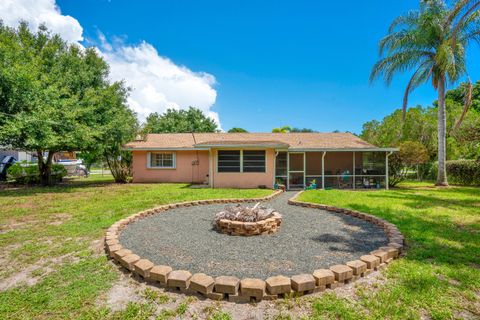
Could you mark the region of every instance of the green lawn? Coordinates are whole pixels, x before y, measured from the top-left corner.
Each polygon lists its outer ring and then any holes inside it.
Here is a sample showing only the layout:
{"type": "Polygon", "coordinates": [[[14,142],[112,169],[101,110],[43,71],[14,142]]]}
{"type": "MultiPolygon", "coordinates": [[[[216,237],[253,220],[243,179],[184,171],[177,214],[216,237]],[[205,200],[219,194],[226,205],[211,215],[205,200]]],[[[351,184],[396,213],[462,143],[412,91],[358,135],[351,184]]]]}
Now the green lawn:
{"type": "Polygon", "coordinates": [[[94,175],[87,179],[74,180],[67,185],[44,188],[39,187],[16,190],[0,190],[0,251],[0,279],[6,279],[26,268],[33,268],[32,273],[41,280],[33,286],[24,286],[0,292],[0,319],[43,318],[74,318],[82,316],[102,317],[95,303],[98,296],[109,288],[118,276],[110,265],[102,252],[101,240],[106,229],[116,221],[141,210],[163,204],[198,199],[258,197],[271,194],[271,190],[193,189],[184,184],[113,184],[111,176],[94,175]]]}
{"type": "Polygon", "coordinates": [[[314,310],[320,310],[317,314],[323,314],[325,309],[329,310],[329,314],[347,319],[383,318],[416,319],[423,317],[437,319],[466,318],[480,318],[480,188],[454,187],[439,189],[424,183],[408,183],[399,188],[387,191],[308,191],[301,195],[299,200],[350,208],[379,216],[397,225],[406,238],[408,249],[406,257],[396,261],[386,270],[387,282],[376,290],[358,290],[356,298],[348,303],[344,300],[333,296],[315,301],[314,310]]]}
{"type": "MultiPolygon", "coordinates": [[[[194,300],[187,298],[174,308],[155,313],[155,308],[164,304],[169,298],[157,292],[145,290],[146,303],[131,302],[124,311],[110,311],[99,300],[119,278],[119,272],[105,259],[100,241],[106,228],[116,221],[138,211],[162,204],[195,199],[253,197],[263,196],[272,193],[266,190],[192,189],[182,184],[112,184],[110,176],[93,175],[87,179],[76,179],[62,186],[0,191],[0,280],[10,279],[23,270],[30,271],[25,284],[0,291],[0,319],[102,318],[121,319],[129,318],[133,319],[148,318],[155,314],[161,319],[183,317],[194,300]]],[[[296,318],[295,310],[300,306],[308,311],[309,317],[316,319],[427,319],[480,318],[480,188],[454,187],[439,190],[423,184],[411,183],[390,191],[308,191],[301,196],[301,200],[352,208],[377,215],[396,224],[406,237],[408,246],[407,256],[391,264],[384,273],[386,280],[366,286],[355,286],[354,293],[346,296],[329,293],[315,299],[308,298],[274,303],[274,308],[278,308],[278,319],[296,318]]],[[[232,318],[221,303],[204,308],[201,318],[226,319],[232,318]]]]}

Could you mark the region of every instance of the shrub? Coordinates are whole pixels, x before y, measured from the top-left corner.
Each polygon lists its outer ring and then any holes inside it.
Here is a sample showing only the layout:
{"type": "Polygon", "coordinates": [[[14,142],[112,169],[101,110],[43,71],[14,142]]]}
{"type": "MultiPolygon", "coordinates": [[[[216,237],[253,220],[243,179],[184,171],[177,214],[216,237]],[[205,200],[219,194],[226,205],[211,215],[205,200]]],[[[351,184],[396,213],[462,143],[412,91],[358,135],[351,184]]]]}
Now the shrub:
{"type": "Polygon", "coordinates": [[[389,181],[389,186],[393,187],[398,184],[398,183],[407,179],[410,169],[415,168],[426,163],[428,160],[428,153],[426,147],[422,143],[413,141],[404,141],[399,146],[399,152],[394,153],[390,158],[389,165],[389,170],[390,174],[389,181]]]}
{"type": "MultiPolygon", "coordinates": [[[[38,165],[34,164],[30,164],[24,161],[22,162],[18,162],[9,167],[7,171],[7,176],[9,180],[13,180],[15,183],[22,184],[35,184],[40,183],[40,178],[38,165]]],[[[57,164],[52,164],[52,172],[51,174],[53,182],[58,182],[62,181],[62,178],[67,175],[67,171],[63,165],[57,164]]]]}
{"type": "MultiPolygon", "coordinates": [[[[455,184],[480,186],[480,160],[451,160],[446,162],[446,167],[447,175],[449,182],[455,184]]],[[[432,167],[430,177],[435,180],[438,166],[436,162],[432,167]]]]}

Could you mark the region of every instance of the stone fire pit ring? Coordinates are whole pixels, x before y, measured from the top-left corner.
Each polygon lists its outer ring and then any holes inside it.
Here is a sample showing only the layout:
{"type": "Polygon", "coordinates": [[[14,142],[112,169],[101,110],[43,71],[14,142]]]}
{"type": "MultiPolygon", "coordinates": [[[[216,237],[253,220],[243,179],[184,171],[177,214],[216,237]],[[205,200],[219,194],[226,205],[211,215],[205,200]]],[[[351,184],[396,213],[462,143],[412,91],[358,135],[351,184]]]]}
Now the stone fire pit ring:
{"type": "MultiPolygon", "coordinates": [[[[214,278],[203,273],[196,273],[192,275],[189,270],[173,270],[169,265],[156,265],[147,259],[141,257],[119,243],[119,233],[129,224],[152,215],[172,209],[207,204],[254,202],[269,200],[283,192],[278,191],[262,199],[224,199],[195,201],[166,205],[140,212],[114,223],[107,231],[105,239],[107,255],[122,266],[147,281],[159,283],[167,288],[191,294],[200,294],[207,298],[215,300],[226,300],[238,303],[283,297],[289,294],[301,295],[323,291],[327,289],[334,289],[361,278],[373,272],[384,268],[404,251],[404,237],[395,225],[375,216],[353,210],[317,204],[303,202],[296,200],[298,194],[287,202],[291,205],[329,211],[342,214],[366,221],[383,229],[387,236],[388,244],[344,264],[336,264],[327,269],[318,269],[311,273],[300,274],[287,277],[282,275],[270,277],[266,280],[249,278],[240,279],[232,276],[218,276],[214,278]]],[[[268,223],[272,229],[278,229],[280,222],[273,217],[268,223]]],[[[224,227],[229,227],[237,221],[222,222],[224,227]]]]}
{"type": "Polygon", "coordinates": [[[249,222],[235,221],[224,219],[219,220],[216,225],[216,229],[218,232],[234,236],[251,236],[260,235],[271,234],[275,232],[280,228],[282,221],[282,217],[278,214],[274,214],[274,217],[265,220],[261,220],[256,222],[249,222]]]}

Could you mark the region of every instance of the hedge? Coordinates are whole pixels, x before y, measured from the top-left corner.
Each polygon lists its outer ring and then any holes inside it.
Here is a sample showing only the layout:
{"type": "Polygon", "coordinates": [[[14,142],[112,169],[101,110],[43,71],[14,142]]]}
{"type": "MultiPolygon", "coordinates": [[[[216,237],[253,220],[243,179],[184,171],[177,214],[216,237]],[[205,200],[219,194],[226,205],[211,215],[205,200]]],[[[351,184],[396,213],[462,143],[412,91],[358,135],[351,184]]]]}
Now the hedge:
{"type": "MultiPolygon", "coordinates": [[[[446,162],[446,166],[447,176],[449,182],[454,184],[469,185],[480,186],[480,160],[451,160],[446,162]]],[[[436,179],[437,175],[438,165],[436,162],[431,169],[431,174],[432,178],[436,179]]]]}
{"type": "MultiPolygon", "coordinates": [[[[7,176],[8,180],[12,181],[18,184],[36,184],[40,183],[40,178],[38,165],[34,164],[29,164],[25,162],[17,162],[8,168],[7,172],[7,176]]],[[[62,181],[62,178],[67,175],[67,171],[63,165],[57,164],[52,164],[52,171],[51,175],[53,182],[58,182],[62,181]]]]}

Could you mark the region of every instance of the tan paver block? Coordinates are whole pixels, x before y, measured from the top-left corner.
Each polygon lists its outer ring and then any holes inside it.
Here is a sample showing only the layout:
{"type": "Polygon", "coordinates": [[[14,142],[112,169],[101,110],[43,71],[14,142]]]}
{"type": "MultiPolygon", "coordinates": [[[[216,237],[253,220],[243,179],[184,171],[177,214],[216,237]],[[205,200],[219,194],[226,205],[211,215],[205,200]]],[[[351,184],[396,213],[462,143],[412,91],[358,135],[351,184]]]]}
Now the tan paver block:
{"type": "Polygon", "coordinates": [[[168,266],[162,265],[158,265],[153,267],[150,271],[150,279],[155,281],[159,281],[160,283],[165,285],[166,284],[168,279],[168,275],[172,272],[172,268],[168,266]]]}
{"type": "Polygon", "coordinates": [[[236,295],[238,294],[239,287],[240,285],[240,281],[237,277],[229,276],[220,276],[216,278],[215,279],[215,292],[227,294],[236,295]]]}
{"type": "Polygon", "coordinates": [[[191,276],[192,276],[190,272],[185,270],[176,270],[171,272],[168,276],[167,283],[168,288],[169,287],[173,287],[182,289],[186,289],[189,287],[191,276]]]}
{"type": "Polygon", "coordinates": [[[267,291],[268,291],[270,295],[275,295],[289,293],[291,292],[291,282],[290,278],[280,275],[279,276],[269,277],[266,281],[267,291]]]}
{"type": "Polygon", "coordinates": [[[364,262],[360,260],[353,260],[355,261],[350,261],[345,264],[353,270],[353,275],[358,276],[365,272],[367,269],[367,264],[364,262]]]}
{"type": "Polygon", "coordinates": [[[360,260],[366,263],[367,264],[367,268],[372,270],[376,268],[380,263],[380,258],[377,257],[373,255],[364,255],[360,257],[360,260]]]}
{"type": "Polygon", "coordinates": [[[113,255],[114,259],[120,262],[120,259],[125,256],[132,253],[132,251],[124,248],[114,252],[113,255]]]}
{"type": "Polygon", "coordinates": [[[107,240],[106,243],[107,247],[110,247],[114,245],[118,245],[120,244],[118,240],[119,239],[114,239],[110,240],[107,240]]]}
{"type": "Polygon", "coordinates": [[[327,288],[331,289],[332,290],[336,289],[337,288],[339,283],[336,281],[334,281],[334,282],[328,285],[327,284],[327,288]]]}
{"type": "Polygon", "coordinates": [[[334,274],[331,270],[325,269],[319,269],[314,271],[313,275],[316,281],[316,285],[319,286],[325,286],[334,282],[335,278],[334,274]]]}
{"type": "Polygon", "coordinates": [[[380,258],[380,262],[383,263],[388,259],[388,252],[381,250],[375,250],[371,252],[371,255],[378,256],[376,257],[380,258]]]}
{"type": "Polygon", "coordinates": [[[150,276],[150,271],[154,266],[153,262],[147,259],[140,259],[140,260],[136,262],[134,266],[135,272],[145,278],[149,278],[150,276]]]}
{"type": "Polygon", "coordinates": [[[315,289],[315,285],[316,281],[312,274],[299,274],[301,275],[296,275],[291,277],[291,282],[292,288],[294,291],[301,292],[313,290],[315,289]]]}
{"type": "Polygon", "coordinates": [[[262,299],[265,294],[266,285],[265,281],[261,280],[262,279],[245,278],[240,281],[240,287],[241,295],[245,296],[254,297],[258,300],[262,299]]]}
{"type": "Polygon", "coordinates": [[[115,252],[120,250],[124,248],[119,244],[114,244],[116,245],[107,246],[109,252],[109,256],[113,258],[115,252]]]}
{"type": "Polygon", "coordinates": [[[397,248],[389,246],[385,247],[381,247],[380,249],[387,252],[388,254],[388,259],[394,259],[398,257],[399,251],[397,248]]]}
{"type": "Polygon", "coordinates": [[[214,279],[210,276],[207,275],[203,273],[195,273],[190,279],[190,284],[189,288],[192,290],[199,292],[205,295],[212,292],[214,287],[214,279]]]}
{"type": "Polygon", "coordinates": [[[120,260],[121,265],[128,269],[128,270],[133,271],[134,269],[134,264],[141,259],[140,258],[138,255],[132,253],[122,257],[120,260]]]}
{"type": "Polygon", "coordinates": [[[224,296],[224,294],[222,293],[211,292],[206,295],[207,297],[208,298],[212,300],[218,301],[223,300],[224,296]]]}
{"type": "Polygon", "coordinates": [[[334,273],[335,277],[335,280],[339,282],[343,282],[348,280],[352,278],[353,274],[353,269],[345,265],[335,265],[329,268],[334,273]]]}
{"type": "Polygon", "coordinates": [[[233,294],[228,296],[228,300],[229,302],[238,303],[249,303],[251,298],[250,296],[238,295],[233,295],[233,294]]]}
{"type": "Polygon", "coordinates": [[[326,286],[324,285],[320,286],[316,286],[313,292],[313,293],[317,293],[322,292],[326,290],[326,286]]]}
{"type": "Polygon", "coordinates": [[[397,249],[399,253],[402,251],[403,247],[401,244],[395,243],[389,243],[388,246],[393,248],[397,249]]]}

